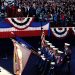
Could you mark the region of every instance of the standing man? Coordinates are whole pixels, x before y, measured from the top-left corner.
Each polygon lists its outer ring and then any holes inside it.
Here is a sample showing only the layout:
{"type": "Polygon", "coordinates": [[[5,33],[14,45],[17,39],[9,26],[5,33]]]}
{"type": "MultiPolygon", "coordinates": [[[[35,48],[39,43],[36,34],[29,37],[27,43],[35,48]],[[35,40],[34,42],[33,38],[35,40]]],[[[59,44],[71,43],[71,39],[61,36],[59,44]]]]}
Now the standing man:
{"type": "Polygon", "coordinates": [[[63,63],[67,65],[66,69],[68,66],[68,70],[67,70],[70,75],[70,65],[71,57],[71,53],[72,53],[70,48],[70,44],[66,43],[65,42],[64,51],[64,60],[62,60],[66,63],[63,63]]]}

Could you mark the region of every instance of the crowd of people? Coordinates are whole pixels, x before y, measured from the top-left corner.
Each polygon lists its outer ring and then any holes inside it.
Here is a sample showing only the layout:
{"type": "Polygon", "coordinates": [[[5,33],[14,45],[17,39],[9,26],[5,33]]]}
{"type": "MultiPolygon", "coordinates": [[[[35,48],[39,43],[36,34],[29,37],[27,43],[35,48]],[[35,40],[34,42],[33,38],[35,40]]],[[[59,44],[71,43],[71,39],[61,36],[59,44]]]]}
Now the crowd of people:
{"type": "Polygon", "coordinates": [[[63,26],[67,26],[67,24],[74,25],[75,21],[75,12],[74,14],[75,10],[75,1],[74,0],[70,1],[72,0],[64,0],[66,1],[60,0],[62,1],[56,0],[58,1],[52,0],[31,0],[33,1],[27,0],[16,0],[10,4],[8,4],[10,3],[3,0],[3,2],[0,2],[0,16],[3,17],[25,17],[30,16],[31,17],[35,17],[36,21],[48,21],[52,22],[52,24],[56,25],[60,25],[61,24],[63,26]]]}

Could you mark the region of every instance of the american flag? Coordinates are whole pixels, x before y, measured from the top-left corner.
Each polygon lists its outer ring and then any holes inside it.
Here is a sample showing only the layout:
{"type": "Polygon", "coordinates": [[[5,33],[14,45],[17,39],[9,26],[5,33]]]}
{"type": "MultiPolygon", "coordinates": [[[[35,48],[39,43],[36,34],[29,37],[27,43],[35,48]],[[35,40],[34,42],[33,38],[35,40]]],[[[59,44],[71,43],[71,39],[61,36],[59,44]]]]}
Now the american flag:
{"type": "MultiPolygon", "coordinates": [[[[33,50],[29,44],[25,41],[18,37],[19,38],[15,38],[17,39],[15,40],[12,39],[14,46],[14,58],[13,56],[14,63],[13,64],[14,74],[23,75],[38,75],[38,72],[40,69],[41,68],[37,69],[38,68],[40,64],[43,64],[39,61],[42,60],[39,54],[33,50]],[[38,70],[38,71],[37,72],[37,70],[38,70]]],[[[42,65],[41,67],[43,67],[42,65]]]]}
{"type": "Polygon", "coordinates": [[[14,74],[16,74],[21,75],[23,70],[26,65],[29,58],[31,54],[31,50],[28,49],[24,46],[20,44],[15,40],[12,40],[14,45],[14,59],[13,57],[14,61],[13,65],[14,64],[13,66],[14,70],[14,74]]]}

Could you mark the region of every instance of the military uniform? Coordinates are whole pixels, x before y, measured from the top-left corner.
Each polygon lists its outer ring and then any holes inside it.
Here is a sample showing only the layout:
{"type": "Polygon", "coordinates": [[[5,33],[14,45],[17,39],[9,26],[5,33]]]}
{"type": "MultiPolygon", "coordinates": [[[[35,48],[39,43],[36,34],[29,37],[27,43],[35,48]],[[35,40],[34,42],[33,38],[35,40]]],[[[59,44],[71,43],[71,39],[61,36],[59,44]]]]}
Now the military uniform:
{"type": "Polygon", "coordinates": [[[64,54],[63,63],[65,73],[69,73],[70,75],[70,67],[71,55],[71,49],[69,48],[70,44],[65,44],[64,54]]]}

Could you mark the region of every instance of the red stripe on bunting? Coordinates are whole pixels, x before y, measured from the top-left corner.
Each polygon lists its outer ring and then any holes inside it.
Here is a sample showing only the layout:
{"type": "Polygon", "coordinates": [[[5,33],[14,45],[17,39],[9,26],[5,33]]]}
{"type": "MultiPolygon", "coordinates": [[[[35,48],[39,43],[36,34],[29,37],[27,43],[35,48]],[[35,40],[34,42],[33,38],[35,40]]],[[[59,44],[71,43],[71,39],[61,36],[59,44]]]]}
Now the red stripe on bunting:
{"type": "MultiPolygon", "coordinates": [[[[12,32],[0,32],[0,38],[9,38],[18,36],[21,37],[28,37],[37,36],[41,36],[41,31],[37,30],[33,31],[20,31],[14,32],[12,35],[12,32]]],[[[45,35],[48,35],[48,31],[47,30],[43,32],[45,32],[45,35]]]]}

